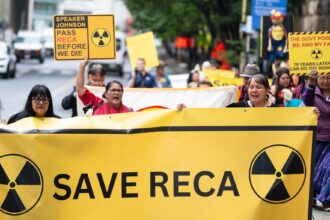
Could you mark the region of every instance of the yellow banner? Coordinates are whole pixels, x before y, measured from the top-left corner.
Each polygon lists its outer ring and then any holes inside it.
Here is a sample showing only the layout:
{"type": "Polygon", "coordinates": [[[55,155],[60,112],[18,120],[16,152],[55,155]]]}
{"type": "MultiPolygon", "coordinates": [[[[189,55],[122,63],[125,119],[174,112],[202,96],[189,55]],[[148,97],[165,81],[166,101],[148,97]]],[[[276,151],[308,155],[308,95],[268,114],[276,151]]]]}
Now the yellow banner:
{"type": "Polygon", "coordinates": [[[229,70],[213,69],[209,68],[205,68],[204,70],[203,68],[203,73],[210,74],[215,74],[224,78],[231,78],[231,79],[235,78],[235,72],[229,70]]]}
{"type": "Polygon", "coordinates": [[[289,33],[289,59],[290,73],[294,75],[308,75],[314,67],[318,72],[318,74],[326,74],[330,73],[330,32],[301,32],[299,33],[289,33]]]}
{"type": "Polygon", "coordinates": [[[55,60],[80,60],[84,58],[93,59],[114,59],[116,56],[115,41],[116,43],[114,24],[114,15],[59,15],[53,17],[55,52],[55,60]]]}
{"type": "MultiPolygon", "coordinates": [[[[206,79],[210,81],[214,87],[228,86],[232,85],[236,86],[240,86],[243,85],[243,78],[239,78],[235,77],[235,73],[231,71],[221,70],[204,69],[203,71],[206,78],[206,79]]],[[[272,79],[269,79],[269,84],[272,85],[272,79]]]]}
{"type": "Polygon", "coordinates": [[[158,55],[156,49],[155,43],[154,36],[152,32],[148,32],[141,34],[137,35],[127,38],[127,46],[130,59],[131,65],[133,69],[135,68],[137,59],[140,58],[144,58],[146,62],[146,67],[150,67],[149,68],[157,66],[159,64],[158,55]]]}
{"type": "Polygon", "coordinates": [[[311,219],[311,159],[317,120],[312,108],[284,108],[262,109],[186,109],[181,112],[173,110],[161,110],[90,117],[79,117],[68,119],[40,119],[28,118],[11,125],[0,127],[0,220],[19,219],[147,219],[172,219],[277,220],[289,219],[302,220],[311,219]]]}

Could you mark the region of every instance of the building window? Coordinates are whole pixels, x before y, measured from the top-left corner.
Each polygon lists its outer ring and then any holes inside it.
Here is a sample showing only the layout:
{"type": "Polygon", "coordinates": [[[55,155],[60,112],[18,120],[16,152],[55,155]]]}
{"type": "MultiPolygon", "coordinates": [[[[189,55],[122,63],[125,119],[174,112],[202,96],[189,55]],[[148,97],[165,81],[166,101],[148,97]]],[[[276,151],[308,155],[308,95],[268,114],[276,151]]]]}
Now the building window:
{"type": "Polygon", "coordinates": [[[37,14],[44,15],[55,14],[56,12],[56,4],[43,2],[34,2],[34,13],[37,14]]]}

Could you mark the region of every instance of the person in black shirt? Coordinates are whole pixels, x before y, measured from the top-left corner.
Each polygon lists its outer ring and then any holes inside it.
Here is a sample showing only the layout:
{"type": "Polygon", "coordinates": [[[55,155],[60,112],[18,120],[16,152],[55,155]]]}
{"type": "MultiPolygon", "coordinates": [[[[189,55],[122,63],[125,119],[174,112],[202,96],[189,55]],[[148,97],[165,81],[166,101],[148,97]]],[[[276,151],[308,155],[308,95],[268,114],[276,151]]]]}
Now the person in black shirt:
{"type": "Polygon", "coordinates": [[[59,116],[54,114],[52,97],[50,91],[46,86],[42,85],[35,85],[30,92],[27,99],[24,110],[15,114],[9,118],[8,123],[9,124],[13,123],[21,119],[29,117],[35,117],[40,118],[49,117],[60,118],[59,116]]]}
{"type": "MultiPolygon", "coordinates": [[[[88,74],[88,78],[87,85],[92,86],[98,86],[103,87],[106,85],[104,84],[106,72],[102,66],[98,64],[93,64],[90,69],[89,67],[88,74]]],[[[63,109],[67,110],[72,109],[72,117],[78,116],[77,115],[77,102],[76,95],[77,97],[76,87],[74,87],[72,92],[68,95],[63,98],[61,104],[63,109]]]]}

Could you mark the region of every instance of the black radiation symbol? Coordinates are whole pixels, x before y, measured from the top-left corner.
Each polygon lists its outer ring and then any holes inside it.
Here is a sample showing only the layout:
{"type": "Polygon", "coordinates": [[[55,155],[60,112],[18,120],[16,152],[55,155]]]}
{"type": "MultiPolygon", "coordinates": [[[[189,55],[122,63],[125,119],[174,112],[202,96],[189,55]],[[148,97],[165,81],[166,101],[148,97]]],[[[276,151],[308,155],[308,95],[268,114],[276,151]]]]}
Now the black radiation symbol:
{"type": "Polygon", "coordinates": [[[319,49],[313,49],[311,53],[312,58],[315,59],[320,59],[322,56],[322,51],[319,49]]]}
{"type": "Polygon", "coordinates": [[[40,171],[38,167],[29,159],[23,156],[15,154],[9,154],[0,157],[0,211],[9,215],[20,215],[25,213],[29,211],[37,204],[41,197],[43,190],[43,179],[40,171]]]}
{"type": "Polygon", "coordinates": [[[111,40],[111,36],[109,32],[105,29],[103,28],[99,28],[94,31],[92,35],[92,42],[98,47],[103,47],[107,46],[110,42],[111,40]]]}
{"type": "Polygon", "coordinates": [[[304,160],[298,151],[286,145],[273,145],[263,149],[256,155],[251,164],[249,173],[250,183],[252,188],[258,197],[267,202],[275,204],[284,203],[289,201],[298,195],[304,184],[306,176],[306,172],[304,160]]]}

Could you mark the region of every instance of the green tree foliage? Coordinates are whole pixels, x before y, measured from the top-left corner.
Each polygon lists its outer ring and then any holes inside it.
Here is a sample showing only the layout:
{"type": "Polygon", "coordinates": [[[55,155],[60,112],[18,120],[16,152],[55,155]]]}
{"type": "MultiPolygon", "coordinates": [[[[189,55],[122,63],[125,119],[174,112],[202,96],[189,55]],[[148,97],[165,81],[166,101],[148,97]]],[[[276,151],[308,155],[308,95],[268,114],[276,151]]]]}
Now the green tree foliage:
{"type": "Polygon", "coordinates": [[[164,40],[172,40],[179,35],[190,35],[195,33],[203,27],[207,27],[211,34],[213,41],[218,38],[224,40],[231,40],[239,38],[239,23],[241,16],[241,0],[169,0],[125,0],[126,4],[133,16],[135,28],[142,30],[151,30],[164,40]]]}
{"type": "MultiPolygon", "coordinates": [[[[226,43],[229,54],[229,59],[236,63],[240,51],[244,50],[244,41],[239,39],[239,24],[241,19],[242,7],[242,0],[124,0],[134,19],[134,27],[138,30],[144,31],[149,30],[153,31],[160,38],[167,41],[173,41],[176,36],[195,36],[202,30],[210,33],[211,39],[208,54],[217,39],[223,40],[226,43]]],[[[305,2],[305,0],[288,0],[288,14],[295,15],[301,14],[301,7],[305,2]]],[[[247,0],[247,13],[251,13],[251,4],[252,0],[247,0]]]]}

